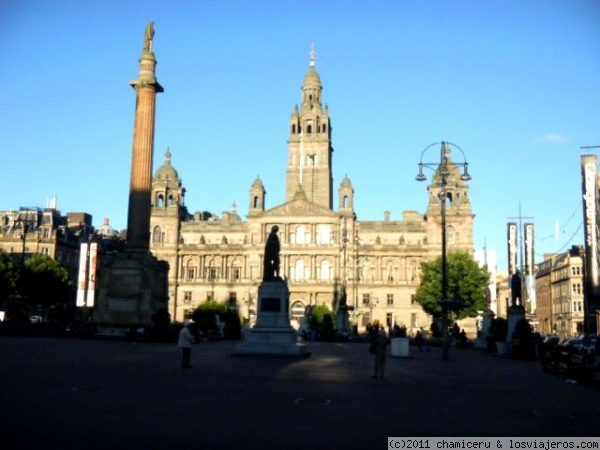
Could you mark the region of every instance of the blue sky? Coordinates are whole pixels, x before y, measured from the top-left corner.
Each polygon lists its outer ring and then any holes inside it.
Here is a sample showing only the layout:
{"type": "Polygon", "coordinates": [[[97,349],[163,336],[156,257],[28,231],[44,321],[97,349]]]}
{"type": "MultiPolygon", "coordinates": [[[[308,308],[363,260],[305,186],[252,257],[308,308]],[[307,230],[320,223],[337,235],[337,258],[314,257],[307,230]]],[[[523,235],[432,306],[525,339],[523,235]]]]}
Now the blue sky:
{"type": "Polygon", "coordinates": [[[167,146],[187,192],[185,201],[190,211],[210,211],[219,215],[235,202],[241,216],[247,215],[250,186],[258,174],[267,189],[266,205],[269,209],[284,202],[289,116],[300,99],[302,81],[308,67],[311,42],[315,47],[317,68],[323,85],[323,101],[329,105],[333,142],[334,206],[337,210],[337,188],[346,174],[355,188],[355,207],[359,220],[382,220],[386,210],[398,221],[404,210],[426,211],[426,184],[414,181],[421,153],[430,143],[447,140],[464,149],[473,179],[469,189],[475,217],[474,245],[497,250],[500,270],[506,268],[506,223],[520,214],[536,224],[536,262],[545,254],[583,243],[580,160],[581,146],[600,145],[600,1],[506,0],[282,1],[55,1],[5,0],[0,6],[0,146],[1,183],[0,210],[17,209],[21,206],[45,206],[47,197],[57,196],[60,211],[89,211],[97,227],[106,216],[117,229],[126,227],[135,95],[128,82],[137,77],[145,26],[155,20],[154,50],[157,60],[157,78],[166,90],[157,99],[154,170],[162,164],[167,146]]]}

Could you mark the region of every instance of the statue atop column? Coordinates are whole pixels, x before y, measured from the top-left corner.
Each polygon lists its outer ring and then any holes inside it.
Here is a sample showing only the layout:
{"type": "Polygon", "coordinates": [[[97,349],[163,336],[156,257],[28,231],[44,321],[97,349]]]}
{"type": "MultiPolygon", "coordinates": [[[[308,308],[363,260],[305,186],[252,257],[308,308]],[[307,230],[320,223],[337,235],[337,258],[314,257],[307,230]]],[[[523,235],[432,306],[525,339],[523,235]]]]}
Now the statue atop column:
{"type": "Polygon", "coordinates": [[[154,32],[154,21],[150,21],[145,30],[145,34],[143,51],[149,53],[153,52],[152,51],[152,47],[154,32]]]}
{"type": "Polygon", "coordinates": [[[518,270],[513,275],[511,279],[511,307],[519,306],[523,306],[522,287],[522,281],[520,272],[518,270]]]}
{"type": "Polygon", "coordinates": [[[281,279],[280,274],[280,260],[279,256],[280,248],[280,242],[277,233],[279,228],[276,224],[271,229],[271,231],[266,241],[264,257],[263,282],[264,281],[281,279]]]}

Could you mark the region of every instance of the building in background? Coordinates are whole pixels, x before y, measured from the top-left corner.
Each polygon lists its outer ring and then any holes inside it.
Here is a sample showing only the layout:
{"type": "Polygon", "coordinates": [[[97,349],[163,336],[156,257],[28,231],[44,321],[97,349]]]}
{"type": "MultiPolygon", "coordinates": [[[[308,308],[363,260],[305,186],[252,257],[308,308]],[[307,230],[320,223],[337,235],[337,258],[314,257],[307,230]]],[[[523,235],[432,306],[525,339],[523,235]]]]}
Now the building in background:
{"type": "MultiPolygon", "coordinates": [[[[185,189],[171,159],[171,150],[166,150],[164,162],[153,177],[150,251],[169,264],[169,310],[173,319],[183,322],[203,302],[215,300],[237,308],[243,318],[252,321],[256,314],[258,286],[262,278],[262,261],[266,237],[274,224],[279,226],[281,245],[281,268],[289,284],[291,319],[298,325],[309,307],[323,303],[335,312],[347,307],[351,322],[361,328],[376,319],[388,326],[403,325],[413,332],[422,327],[428,330],[431,320],[414,300],[420,281],[420,263],[441,256],[441,206],[438,195],[441,187],[433,182],[422,195],[428,201],[427,212],[403,211],[401,219],[393,220],[389,211],[383,212],[383,221],[358,221],[355,211],[355,193],[350,179],[346,176],[337,188],[337,210],[334,205],[332,129],[328,106],[322,104],[322,84],[311,54],[310,64],[302,85],[301,104],[293,109],[289,119],[288,156],[286,171],[285,203],[266,209],[266,190],[260,178],[251,183],[248,196],[248,217],[243,221],[234,205],[220,217],[206,213],[189,213],[184,201],[185,189]]],[[[446,188],[448,200],[446,214],[448,251],[459,250],[473,253],[473,218],[467,184],[460,179],[460,172],[450,159],[451,174],[446,188]]],[[[273,164],[266,155],[255,155],[267,165],[273,164]]],[[[403,195],[416,195],[412,192],[389,197],[401,202],[403,195]]],[[[416,156],[421,149],[412,149],[416,156]]]]}
{"type": "Polygon", "coordinates": [[[17,265],[21,265],[34,254],[43,254],[60,263],[68,270],[75,281],[79,263],[79,244],[82,240],[86,240],[93,235],[92,215],[85,213],[70,212],[63,216],[56,206],[56,198],[52,198],[46,208],[32,207],[21,207],[15,211],[0,211],[0,246],[8,255],[12,257],[17,265]]]}
{"type": "Polygon", "coordinates": [[[584,263],[585,255],[583,246],[573,246],[569,251],[561,253],[544,255],[544,261],[538,264],[535,280],[537,299],[537,309],[536,314],[539,332],[544,335],[553,334],[563,337],[577,336],[584,333],[584,263]]]}

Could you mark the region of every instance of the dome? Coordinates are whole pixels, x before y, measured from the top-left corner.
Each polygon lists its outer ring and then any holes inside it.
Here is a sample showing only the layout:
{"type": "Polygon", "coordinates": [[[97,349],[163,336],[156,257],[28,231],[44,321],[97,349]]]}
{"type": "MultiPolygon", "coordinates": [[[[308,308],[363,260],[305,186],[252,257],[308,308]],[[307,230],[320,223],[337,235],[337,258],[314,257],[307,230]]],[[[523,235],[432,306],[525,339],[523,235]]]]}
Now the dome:
{"type": "Polygon", "coordinates": [[[256,179],[253,183],[251,187],[251,189],[264,189],[263,183],[262,182],[258,176],[257,177],[256,179]]]}
{"type": "Polygon", "coordinates": [[[314,86],[318,87],[322,87],[319,74],[318,73],[315,69],[313,65],[311,65],[304,78],[303,87],[314,86]]]}
{"type": "Polygon", "coordinates": [[[109,223],[109,219],[105,218],[102,226],[95,230],[95,235],[100,237],[104,239],[117,239],[119,236],[119,232],[112,227],[109,223]]]}
{"type": "Polygon", "coordinates": [[[165,154],[165,161],[163,165],[156,171],[155,179],[160,180],[177,180],[179,179],[177,171],[172,167],[171,162],[171,154],[168,148],[165,154]]]}
{"type": "Polygon", "coordinates": [[[344,188],[353,190],[352,184],[350,180],[346,175],[342,181],[340,187],[340,189],[344,189],[344,188]]]}

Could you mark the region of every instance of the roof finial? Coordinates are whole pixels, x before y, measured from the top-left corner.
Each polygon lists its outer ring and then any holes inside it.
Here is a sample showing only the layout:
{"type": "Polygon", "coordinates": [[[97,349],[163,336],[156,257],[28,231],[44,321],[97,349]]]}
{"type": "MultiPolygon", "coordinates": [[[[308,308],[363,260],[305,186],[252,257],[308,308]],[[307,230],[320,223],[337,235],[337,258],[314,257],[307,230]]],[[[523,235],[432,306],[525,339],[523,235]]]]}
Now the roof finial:
{"type": "Polygon", "coordinates": [[[313,67],[314,67],[315,58],[314,43],[311,43],[310,60],[310,66],[313,67]]]}

